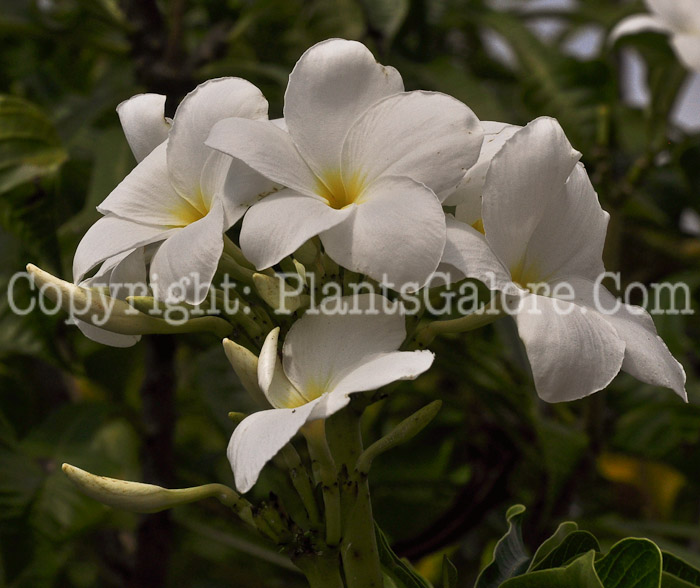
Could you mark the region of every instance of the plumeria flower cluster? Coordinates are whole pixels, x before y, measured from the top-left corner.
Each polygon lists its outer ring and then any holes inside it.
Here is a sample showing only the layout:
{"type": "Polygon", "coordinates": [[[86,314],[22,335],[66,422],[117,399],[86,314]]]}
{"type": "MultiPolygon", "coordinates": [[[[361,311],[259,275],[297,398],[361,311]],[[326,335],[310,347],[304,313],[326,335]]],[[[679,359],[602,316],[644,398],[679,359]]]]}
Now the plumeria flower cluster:
{"type": "MultiPolygon", "coordinates": [[[[403,423],[389,436],[364,450],[346,424],[351,407],[373,400],[372,392],[398,380],[414,379],[430,368],[435,356],[425,348],[438,333],[466,331],[507,313],[513,314],[530,362],[538,395],[549,402],[579,399],[607,386],[621,369],[647,383],[670,388],[685,398],[683,370],[657,335],[651,317],[642,309],[618,303],[598,282],[603,272],[602,251],[608,221],[577,153],[554,118],[540,118],[523,127],[479,120],[466,105],[442,93],[405,90],[398,71],[378,63],[364,44],[336,39],[317,44],[304,53],[289,76],[282,120],[268,120],[265,96],[249,82],[235,78],[211,79],[184,98],[172,120],[164,118],[164,96],[138,95],[117,108],[138,165],[97,209],[104,215],[85,235],[75,255],[73,285],[58,280],[61,291],[87,293],[106,287],[119,317],[98,321],[109,309],[104,300],[73,316],[87,336],[114,345],[132,345],[142,333],[206,330],[225,337],[224,350],[243,385],[259,402],[261,410],[238,420],[227,450],[238,492],[251,491],[268,462],[288,469],[305,510],[292,524],[316,531],[324,518],[323,546],[340,549],[348,586],[378,585],[375,567],[362,557],[349,557],[348,544],[360,550],[374,545],[374,529],[360,523],[371,515],[365,483],[372,457],[417,433],[435,413],[432,408],[403,423]],[[489,306],[447,321],[413,316],[409,335],[399,294],[447,286],[468,278],[479,280],[495,293],[489,306]],[[235,294],[246,306],[216,311],[217,316],[194,316],[205,301],[220,302],[222,286],[231,276],[244,287],[235,294]],[[177,304],[194,315],[174,327],[147,311],[147,303],[161,311],[177,304]],[[300,474],[302,460],[291,441],[301,431],[314,464],[314,476],[300,474]],[[309,303],[320,288],[335,283],[337,295],[315,308],[309,303]],[[348,295],[359,282],[378,288],[371,293],[348,295]],[[313,484],[322,485],[324,514],[320,516],[313,484]],[[144,290],[136,295],[123,285],[143,282],[144,290]],[[292,293],[291,272],[301,285],[292,293]]],[[[216,495],[264,533],[283,544],[296,534],[276,509],[255,509],[234,493],[209,488],[205,491],[186,490],[183,497],[216,495]]],[[[86,491],[110,504],[125,505],[115,484],[68,467],[67,471],[86,491]]],[[[138,486],[141,508],[167,508],[178,501],[168,491],[138,486]]],[[[53,278],[33,267],[36,280],[50,282],[53,278]]]]}

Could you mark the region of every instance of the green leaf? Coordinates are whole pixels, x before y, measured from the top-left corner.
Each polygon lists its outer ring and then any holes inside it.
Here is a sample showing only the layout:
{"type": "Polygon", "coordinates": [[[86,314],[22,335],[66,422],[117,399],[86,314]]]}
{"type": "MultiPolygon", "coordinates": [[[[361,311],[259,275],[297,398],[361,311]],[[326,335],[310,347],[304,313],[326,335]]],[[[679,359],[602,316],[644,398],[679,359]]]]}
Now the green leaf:
{"type": "Polygon", "coordinates": [[[543,461],[548,473],[547,497],[550,504],[554,502],[559,494],[562,487],[569,479],[583,456],[588,444],[588,439],[586,435],[576,429],[555,421],[542,419],[536,425],[539,443],[541,448],[543,461]]]}
{"type": "Polygon", "coordinates": [[[44,473],[37,463],[29,459],[25,453],[0,449],[0,471],[4,472],[0,478],[0,520],[6,520],[20,517],[27,509],[39,490],[44,479],[44,473]]]}
{"type": "Polygon", "coordinates": [[[578,524],[571,521],[568,521],[561,523],[553,535],[542,543],[536,552],[530,564],[529,571],[531,570],[562,542],[566,537],[568,535],[578,529],[578,524]]]}
{"type": "Polygon", "coordinates": [[[375,521],[375,529],[382,572],[392,581],[397,588],[431,588],[430,584],[412,568],[408,562],[400,558],[393,552],[385,535],[375,521]]]}
{"type": "Polygon", "coordinates": [[[576,557],[591,550],[599,553],[600,547],[595,537],[590,533],[586,531],[576,531],[571,533],[563,540],[561,544],[549,553],[534,569],[539,570],[559,567],[563,566],[576,557]]]}
{"type": "Polygon", "coordinates": [[[651,541],[647,539],[627,538],[616,543],[604,557],[595,563],[596,570],[605,588],[659,588],[661,584],[662,564],[662,557],[660,549],[651,541]]]}
{"type": "Polygon", "coordinates": [[[566,567],[531,572],[511,579],[502,584],[500,588],[605,588],[597,576],[594,564],[595,552],[590,551],[575,560],[566,567]]]}
{"type": "Polygon", "coordinates": [[[445,554],[443,558],[442,567],[442,588],[458,588],[458,573],[457,569],[445,554]]]}
{"type": "Polygon", "coordinates": [[[516,73],[525,92],[523,96],[525,102],[533,106],[533,114],[546,114],[557,118],[574,145],[585,152],[594,142],[598,118],[597,105],[608,100],[612,85],[608,82],[612,74],[602,62],[581,62],[549,47],[531,31],[520,17],[502,12],[480,14],[481,24],[492,29],[503,36],[518,57],[519,67],[516,73]]]}
{"type": "Polygon", "coordinates": [[[688,582],[665,572],[662,572],[661,588],[693,588],[700,585],[688,582]]]}
{"type": "Polygon", "coordinates": [[[496,588],[509,579],[524,573],[527,569],[530,559],[526,552],[522,537],[521,526],[521,519],[526,509],[523,505],[514,505],[508,509],[506,516],[509,526],[507,533],[499,540],[494,549],[493,561],[482,571],[477,580],[474,588],[496,588]]]}
{"type": "Polygon", "coordinates": [[[29,102],[14,96],[0,95],[0,195],[23,183],[54,173],[66,159],[67,155],[52,123],[41,110],[29,102]]]}
{"type": "Polygon", "coordinates": [[[687,586],[700,587],[700,571],[675,555],[665,551],[662,552],[663,564],[663,577],[662,586],[665,588],[668,586],[687,586]]]}

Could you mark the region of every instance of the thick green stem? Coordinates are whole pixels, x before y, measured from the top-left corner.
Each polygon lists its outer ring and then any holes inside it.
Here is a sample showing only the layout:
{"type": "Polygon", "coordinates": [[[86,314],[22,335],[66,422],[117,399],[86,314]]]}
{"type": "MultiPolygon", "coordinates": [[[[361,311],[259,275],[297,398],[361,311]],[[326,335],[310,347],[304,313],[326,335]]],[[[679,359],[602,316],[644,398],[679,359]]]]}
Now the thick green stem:
{"type": "Polygon", "coordinates": [[[337,469],[326,440],[324,420],[317,420],[305,425],[302,431],[307,441],[311,459],[318,464],[319,468],[325,509],[326,529],[326,544],[330,546],[336,546],[340,543],[341,535],[341,514],[338,475],[337,469]]]}
{"type": "Polygon", "coordinates": [[[309,474],[301,460],[298,453],[291,444],[287,444],[280,453],[285,465],[288,470],[291,481],[299,496],[309,517],[309,521],[314,528],[320,526],[320,517],[309,474]]]}
{"type": "Polygon", "coordinates": [[[448,320],[433,321],[429,323],[424,327],[417,330],[414,337],[415,344],[421,348],[427,347],[437,335],[447,333],[458,333],[470,331],[481,327],[491,323],[505,315],[505,313],[500,304],[501,298],[500,294],[496,294],[490,302],[476,311],[468,315],[456,319],[448,320]]]}
{"type": "Polygon", "coordinates": [[[340,571],[340,563],[338,555],[336,551],[332,551],[327,554],[314,554],[301,556],[293,559],[294,563],[305,575],[309,583],[310,588],[345,588],[340,571]]]}
{"type": "Polygon", "coordinates": [[[379,559],[367,476],[356,471],[356,462],[363,450],[360,429],[360,415],[350,406],[329,419],[329,435],[335,459],[341,468],[341,500],[343,519],[343,534],[341,544],[341,556],[348,588],[381,588],[383,582],[379,559]]]}

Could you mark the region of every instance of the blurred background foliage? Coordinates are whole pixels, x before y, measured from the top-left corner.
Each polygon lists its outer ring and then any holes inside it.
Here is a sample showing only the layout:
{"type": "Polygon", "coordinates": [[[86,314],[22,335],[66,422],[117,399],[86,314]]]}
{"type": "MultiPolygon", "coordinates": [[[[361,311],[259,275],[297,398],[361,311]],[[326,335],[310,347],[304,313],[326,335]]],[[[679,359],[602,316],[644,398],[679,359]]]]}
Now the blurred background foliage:
{"type": "MultiPolygon", "coordinates": [[[[209,501],[146,517],[110,510],[78,494],[59,470],[64,461],[103,475],[180,487],[215,481],[233,484],[225,449],[232,427],[226,412],[253,408],[225,360],[219,341],[201,335],[174,339],[148,338],[129,350],[106,348],[86,339],[59,314],[49,317],[36,310],[18,316],[10,311],[10,302],[27,309],[37,301],[25,278],[12,279],[29,261],[67,279],[77,241],[98,217],[95,207],[135,165],[114,110],[119,102],[144,90],[168,95],[168,114],[197,83],[216,76],[243,76],[259,86],[270,101],[271,116],[280,116],[288,73],[306,47],[333,36],[366,42],[381,62],[398,67],[408,88],[446,91],[468,104],[481,119],[523,124],[542,114],[557,117],[584,161],[611,221],[606,251],[608,270],[623,270],[623,284],[685,280],[695,301],[700,280],[700,241],[690,225],[700,206],[700,101],[696,96],[694,129],[679,125],[673,112],[689,79],[661,34],[638,34],[611,47],[604,38],[622,16],[643,10],[641,3],[592,0],[573,2],[442,0],[3,0],[0,10],[0,362],[0,584],[13,587],[154,586],[224,587],[303,586],[304,580],[283,557],[247,531],[217,502],[209,501]],[[631,50],[647,67],[648,100],[642,107],[626,99],[625,64],[631,50]],[[587,34],[589,52],[574,50],[587,34]]],[[[522,348],[510,318],[463,337],[436,341],[437,365],[415,383],[401,385],[366,413],[366,437],[371,440],[438,395],[445,405],[434,423],[410,444],[378,459],[372,475],[375,515],[397,551],[439,584],[440,561],[446,552],[460,570],[460,585],[470,586],[505,528],[504,511],[516,501],[528,506],[523,535],[532,550],[565,519],[574,519],[607,546],[627,535],[647,537],[700,566],[700,394],[698,388],[700,335],[697,316],[677,314],[655,317],[657,327],[687,371],[690,403],[621,374],[606,391],[567,405],[546,405],[537,399],[522,348]]],[[[681,292],[662,300],[662,305],[687,304],[681,292]]]]}

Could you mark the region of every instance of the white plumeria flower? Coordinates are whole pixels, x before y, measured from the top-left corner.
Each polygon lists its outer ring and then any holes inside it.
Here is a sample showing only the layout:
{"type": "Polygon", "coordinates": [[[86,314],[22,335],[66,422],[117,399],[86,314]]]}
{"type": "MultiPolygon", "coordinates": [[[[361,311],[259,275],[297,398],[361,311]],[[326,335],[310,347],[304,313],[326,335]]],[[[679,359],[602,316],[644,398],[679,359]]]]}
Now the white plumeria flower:
{"type": "Polygon", "coordinates": [[[277,351],[279,327],[269,333],[262,348],[258,363],[258,383],[273,409],[257,412],[244,419],[236,428],[229,443],[227,454],[234,473],[236,487],[243,493],[252,488],[265,464],[290,441],[305,423],[329,417],[347,405],[352,393],[374,390],[397,380],[414,379],[429,368],[434,358],[430,351],[397,352],[406,335],[404,317],[400,312],[383,312],[384,305],[390,302],[377,294],[340,298],[342,303],[358,311],[338,314],[307,314],[292,326],[284,341],[281,362],[277,351]]]}
{"type": "Polygon", "coordinates": [[[246,162],[250,167],[286,188],[254,205],[244,218],[240,240],[243,253],[259,269],[270,267],[318,234],[327,253],[339,264],[380,281],[384,279],[398,285],[416,281],[420,287],[437,267],[445,242],[445,222],[440,202],[455,189],[467,169],[477,160],[483,132],[476,116],[462,103],[447,95],[421,91],[403,92],[403,82],[396,69],[379,65],[369,50],[358,42],[335,39],[319,43],[304,53],[291,73],[285,97],[284,116],[288,132],[266,122],[231,119],[216,124],[206,144],[246,162]]]}
{"type": "Polygon", "coordinates": [[[154,146],[158,133],[167,123],[163,117],[164,98],[143,95],[121,105],[120,117],[129,142],[137,158],[145,157],[97,209],[105,215],[86,234],[77,249],[73,266],[74,280],[77,284],[96,265],[121,254],[154,243],[161,243],[151,262],[150,277],[156,296],[169,301],[183,299],[195,305],[205,299],[223,249],[223,233],[240,218],[251,203],[274,187],[270,182],[243,164],[205,146],[204,141],[214,123],[226,117],[235,116],[253,119],[267,119],[267,102],[258,89],[247,81],[236,78],[220,78],[203,83],[184,98],[177,110],[166,140],[154,146]]]}
{"type": "Polygon", "coordinates": [[[686,67],[700,73],[700,0],[645,0],[646,5],[652,14],[641,14],[628,17],[619,22],[611,33],[611,41],[615,41],[620,37],[646,31],[660,32],[670,34],[670,41],[677,55],[686,67]]]}
{"type": "MultiPolygon", "coordinates": [[[[78,285],[85,288],[102,287],[109,288],[109,295],[113,298],[124,300],[129,296],[147,296],[147,273],[144,247],[140,247],[134,250],[128,250],[104,261],[95,275],[85,280],[81,281],[78,285]]],[[[128,335],[112,332],[83,320],[72,318],[71,320],[85,336],[99,343],[116,347],[126,347],[133,346],[141,339],[141,335],[128,335]]]]}
{"type": "Polygon", "coordinates": [[[481,229],[448,217],[448,235],[443,262],[470,277],[481,280],[492,289],[512,295],[508,307],[512,310],[531,365],[537,392],[545,401],[554,402],[578,399],[606,387],[621,369],[644,382],[671,388],[685,399],[685,373],[657,334],[651,317],[641,308],[622,304],[598,283],[603,273],[602,253],[609,215],[602,210],[584,167],[578,161],[580,154],[573,149],[555,119],[540,118],[514,133],[494,156],[489,166],[483,191],[481,229]]]}

